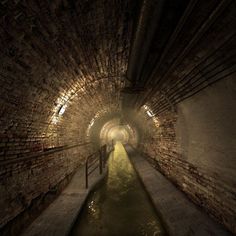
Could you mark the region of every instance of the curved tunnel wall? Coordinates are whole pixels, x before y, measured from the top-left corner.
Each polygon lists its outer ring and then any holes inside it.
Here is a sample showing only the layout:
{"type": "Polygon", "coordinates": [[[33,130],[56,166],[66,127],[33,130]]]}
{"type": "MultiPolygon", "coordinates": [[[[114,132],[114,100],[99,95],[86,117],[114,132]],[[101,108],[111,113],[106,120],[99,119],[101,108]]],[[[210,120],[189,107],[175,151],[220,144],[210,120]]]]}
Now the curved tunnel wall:
{"type": "Polygon", "coordinates": [[[123,13],[131,7],[127,2],[120,5],[115,1],[110,1],[108,5],[103,1],[93,1],[92,5],[86,1],[58,1],[54,2],[42,1],[9,1],[0,3],[0,35],[1,49],[0,88],[1,92],[0,101],[0,194],[0,224],[1,228],[30,207],[34,201],[43,201],[44,197],[48,192],[52,194],[64,184],[93,149],[93,145],[87,144],[86,135],[86,130],[91,120],[99,110],[120,110],[120,90],[124,85],[123,76],[126,70],[129,44],[130,25],[132,20],[128,14],[123,13]],[[105,19],[118,19],[115,27],[105,19]],[[97,9],[105,12],[105,18],[99,13],[97,9]],[[115,8],[109,8],[111,3],[115,8]],[[86,21],[86,25],[80,23],[86,21]]]}
{"type": "Polygon", "coordinates": [[[211,13],[217,3],[208,1],[208,7],[204,8],[204,3],[198,4],[199,11],[188,12],[188,21],[181,24],[179,30],[173,37],[155,71],[151,75],[149,92],[147,92],[137,102],[141,105],[143,100],[159,120],[159,127],[154,134],[151,128],[147,129],[146,135],[139,147],[145,152],[155,166],[189,196],[189,198],[203,208],[231,231],[236,233],[235,222],[236,209],[235,194],[235,171],[236,167],[235,158],[235,109],[236,105],[235,84],[235,30],[236,22],[234,17],[236,9],[235,2],[227,2],[223,8],[218,7],[211,13]],[[204,16],[208,12],[212,15],[202,24],[204,16]],[[151,79],[156,81],[152,83],[151,79]],[[194,37],[190,34],[194,33],[194,37]]]}
{"type": "Polygon", "coordinates": [[[234,158],[236,153],[235,144],[235,128],[236,113],[231,113],[234,109],[236,101],[235,84],[235,78],[231,77],[213,85],[209,88],[190,98],[178,104],[175,112],[168,111],[161,114],[158,118],[160,125],[155,134],[147,132],[145,137],[140,145],[140,150],[144,151],[149,157],[154,166],[175,183],[195,202],[199,205],[203,207],[220,222],[222,222],[234,231],[235,229],[235,201],[234,196],[235,192],[236,176],[235,167],[236,163],[234,158]]]}
{"type": "MultiPolygon", "coordinates": [[[[185,192],[194,201],[201,206],[233,232],[236,232],[234,220],[236,215],[235,188],[235,113],[231,112],[235,110],[235,31],[236,27],[235,14],[235,1],[192,1],[184,16],[173,24],[178,26],[176,31],[172,27],[171,16],[169,24],[161,26],[152,43],[152,51],[146,61],[152,66],[153,72],[144,62],[146,81],[141,81],[142,87],[137,89],[133,108],[142,108],[138,111],[122,111],[121,102],[124,96],[122,92],[127,83],[125,77],[127,68],[133,24],[133,6],[137,1],[93,1],[81,1],[27,1],[4,1],[0,3],[3,14],[0,18],[1,65],[0,72],[0,165],[0,226],[4,226],[21,213],[28,209],[34,200],[41,199],[49,192],[53,192],[60,185],[64,185],[94,147],[86,135],[89,127],[93,121],[91,140],[99,141],[98,134],[104,124],[116,115],[122,118],[124,122],[137,129],[140,152],[145,152],[154,165],[185,192]],[[168,37],[159,39],[159,35],[163,35],[167,32],[168,37]],[[99,111],[102,116],[96,120],[99,111]]],[[[173,14],[175,6],[170,5],[173,14]]],[[[133,96],[132,92],[127,100],[133,96]]]]}

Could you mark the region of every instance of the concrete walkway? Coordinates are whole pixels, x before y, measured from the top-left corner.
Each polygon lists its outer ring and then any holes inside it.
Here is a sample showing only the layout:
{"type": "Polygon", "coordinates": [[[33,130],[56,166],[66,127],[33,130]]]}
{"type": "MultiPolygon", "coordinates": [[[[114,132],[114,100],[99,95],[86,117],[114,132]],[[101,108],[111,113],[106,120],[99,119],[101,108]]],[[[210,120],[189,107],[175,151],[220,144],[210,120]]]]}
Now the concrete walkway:
{"type": "Polygon", "coordinates": [[[29,227],[24,231],[22,235],[25,236],[64,236],[68,235],[89,193],[98,182],[104,177],[107,172],[106,168],[101,176],[99,173],[99,168],[94,171],[89,177],[89,188],[85,190],[85,168],[83,165],[76,173],[69,184],[63,192],[59,196],[55,201],[50,204],[48,208],[45,209],[39,217],[35,219],[29,227]]]}
{"type": "Polygon", "coordinates": [[[223,236],[234,235],[230,233],[222,226],[209,217],[209,216],[193,203],[179,190],[166,178],[149,164],[147,160],[139,154],[131,147],[127,146],[126,149],[131,161],[146,189],[156,209],[159,213],[166,227],[166,229],[170,236],[223,236]]]}

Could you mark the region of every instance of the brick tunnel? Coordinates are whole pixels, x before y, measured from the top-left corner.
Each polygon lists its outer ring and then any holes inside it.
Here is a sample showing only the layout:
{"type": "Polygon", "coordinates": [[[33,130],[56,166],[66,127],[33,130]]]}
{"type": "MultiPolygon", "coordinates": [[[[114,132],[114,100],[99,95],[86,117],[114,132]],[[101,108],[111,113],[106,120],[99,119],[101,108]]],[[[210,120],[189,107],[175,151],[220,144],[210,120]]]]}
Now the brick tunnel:
{"type": "MultiPolygon", "coordinates": [[[[89,193],[93,191],[90,184],[88,190],[76,188],[68,190],[73,181],[84,181],[84,166],[89,156],[98,151],[105,145],[105,157],[114,152],[115,143],[122,143],[141,182],[153,208],[160,216],[165,232],[155,232],[151,234],[132,233],[132,229],[129,233],[87,234],[100,236],[111,235],[160,235],[182,236],[193,235],[236,235],[236,72],[236,2],[232,0],[83,0],[0,0],[0,166],[0,235],[55,235],[59,236],[72,235],[71,228],[86,202],[89,193]]],[[[102,174],[95,178],[103,178],[110,169],[107,163],[102,174]]]]}

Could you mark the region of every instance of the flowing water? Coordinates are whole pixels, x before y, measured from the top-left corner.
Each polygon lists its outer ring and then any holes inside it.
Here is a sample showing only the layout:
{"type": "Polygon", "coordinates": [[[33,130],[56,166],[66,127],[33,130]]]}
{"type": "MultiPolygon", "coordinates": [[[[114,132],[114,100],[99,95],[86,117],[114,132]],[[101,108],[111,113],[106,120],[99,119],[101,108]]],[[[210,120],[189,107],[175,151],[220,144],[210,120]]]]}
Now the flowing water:
{"type": "Polygon", "coordinates": [[[125,149],[121,143],[116,143],[114,152],[111,153],[108,162],[109,169],[107,178],[105,179],[103,184],[90,196],[86,204],[73,228],[71,235],[76,236],[137,236],[142,235],[149,236],[162,236],[166,235],[158,217],[155,212],[141,183],[127,156],[125,149]]]}

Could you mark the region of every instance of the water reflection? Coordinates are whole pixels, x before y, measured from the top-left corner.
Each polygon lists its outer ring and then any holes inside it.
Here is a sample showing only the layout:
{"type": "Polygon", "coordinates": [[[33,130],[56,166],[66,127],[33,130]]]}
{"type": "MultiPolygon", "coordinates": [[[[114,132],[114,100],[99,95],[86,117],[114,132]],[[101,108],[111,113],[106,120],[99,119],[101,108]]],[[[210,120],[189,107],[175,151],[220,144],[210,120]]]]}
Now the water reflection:
{"type": "Polygon", "coordinates": [[[108,176],[104,184],[97,191],[93,193],[81,214],[73,230],[72,235],[87,236],[113,236],[120,235],[118,236],[148,235],[163,236],[165,234],[159,220],[151,206],[146,194],[128,158],[125,149],[121,143],[116,143],[115,150],[110,156],[108,163],[109,167],[109,171],[108,176]]]}

